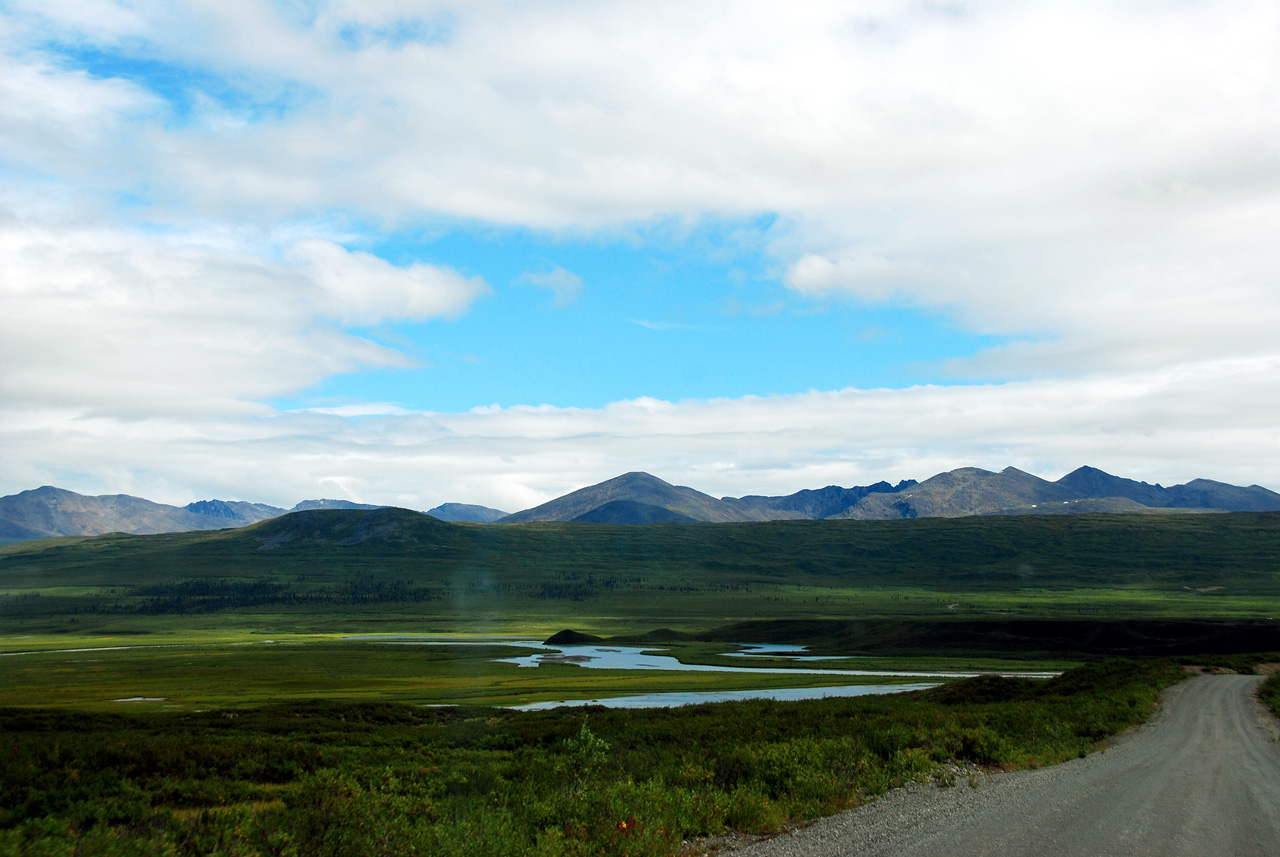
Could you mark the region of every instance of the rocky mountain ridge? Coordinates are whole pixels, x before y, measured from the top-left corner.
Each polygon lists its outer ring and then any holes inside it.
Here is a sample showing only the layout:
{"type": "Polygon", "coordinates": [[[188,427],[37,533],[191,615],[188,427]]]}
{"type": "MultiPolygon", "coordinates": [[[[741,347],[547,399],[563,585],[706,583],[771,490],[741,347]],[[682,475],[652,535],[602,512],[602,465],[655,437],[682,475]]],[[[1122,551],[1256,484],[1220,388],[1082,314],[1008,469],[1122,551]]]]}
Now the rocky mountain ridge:
{"type": "Polygon", "coordinates": [[[869,495],[831,518],[878,519],[980,515],[1088,513],[1092,512],[1227,511],[1280,511],[1280,495],[1256,485],[1241,487],[1203,479],[1167,488],[1114,476],[1085,465],[1053,483],[1009,466],[997,473],[976,468],[961,468],[949,471],[899,491],[869,495]]]}
{"type": "MultiPolygon", "coordinates": [[[[673,485],[648,473],[631,472],[576,491],[515,514],[472,504],[446,503],[426,513],[449,522],[511,523],[545,521],[641,525],[737,522],[804,519],[884,519],[986,515],[1069,514],[1092,512],[1128,513],[1258,511],[1280,511],[1280,494],[1256,485],[1244,487],[1203,479],[1168,487],[1122,478],[1086,465],[1053,482],[1011,467],[998,472],[962,467],[919,482],[908,480],[848,488],[829,486],[776,497],[755,495],[717,498],[689,487],[673,485]]],[[[0,498],[0,543],[69,535],[97,535],[110,532],[141,534],[238,527],[301,510],[374,509],[382,507],[330,499],[302,501],[290,509],[243,501],[201,500],[180,508],[122,494],[91,497],[48,486],[0,498]]]]}
{"type": "Polygon", "coordinates": [[[677,523],[688,517],[699,522],[720,522],[807,519],[846,519],[879,520],[922,517],[957,517],[974,515],[1053,514],[1096,512],[1125,513],[1183,511],[1280,511],[1280,494],[1256,485],[1242,487],[1200,478],[1171,488],[1123,478],[1086,466],[1052,482],[1009,466],[998,473],[975,468],[961,468],[936,475],[925,481],[904,480],[893,486],[886,482],[851,488],[834,486],[777,497],[757,496],[715,498],[687,487],[675,486],[644,472],[629,473],[570,493],[533,508],[499,519],[504,523],[543,521],[603,522],[621,524],[677,523]],[[677,517],[664,517],[661,509],[677,517]]]}
{"type": "Polygon", "coordinates": [[[147,534],[240,527],[303,509],[374,509],[378,506],[325,499],[304,501],[289,509],[258,503],[215,499],[197,501],[182,507],[159,503],[125,494],[89,496],[50,486],[43,487],[0,498],[0,543],[61,536],[99,535],[112,532],[147,534]]]}

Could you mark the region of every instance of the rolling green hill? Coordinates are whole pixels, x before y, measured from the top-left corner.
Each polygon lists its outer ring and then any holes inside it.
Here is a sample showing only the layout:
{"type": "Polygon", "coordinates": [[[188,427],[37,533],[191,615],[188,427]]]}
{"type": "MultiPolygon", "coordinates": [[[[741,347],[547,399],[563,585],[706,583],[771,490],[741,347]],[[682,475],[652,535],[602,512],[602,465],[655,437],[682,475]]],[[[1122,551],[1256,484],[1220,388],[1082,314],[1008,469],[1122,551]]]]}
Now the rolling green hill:
{"type": "Polygon", "coordinates": [[[930,617],[956,620],[978,616],[1274,617],[1280,614],[1280,517],[1278,513],[1042,516],[882,521],[814,521],[636,526],[566,523],[508,525],[450,524],[405,509],[306,511],[227,531],[46,540],[0,548],[0,612],[10,629],[60,630],[73,620],[83,629],[136,627],[155,617],[204,617],[211,625],[232,616],[272,617],[293,627],[338,629],[379,623],[505,626],[520,620],[538,628],[576,627],[642,630],[664,624],[701,629],[734,621],[768,618],[930,617]]]}

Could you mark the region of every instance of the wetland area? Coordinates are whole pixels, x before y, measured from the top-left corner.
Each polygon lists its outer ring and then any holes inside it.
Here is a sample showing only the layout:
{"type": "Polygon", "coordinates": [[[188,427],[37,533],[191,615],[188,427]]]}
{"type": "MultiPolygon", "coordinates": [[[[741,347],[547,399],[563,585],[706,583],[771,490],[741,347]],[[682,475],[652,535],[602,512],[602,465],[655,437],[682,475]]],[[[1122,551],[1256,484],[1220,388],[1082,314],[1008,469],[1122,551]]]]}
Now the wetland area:
{"type": "Polygon", "coordinates": [[[628,707],[673,705],[752,698],[803,699],[899,692],[975,675],[971,672],[840,668],[861,659],[821,658],[828,668],[816,668],[798,646],[714,646],[711,650],[721,662],[745,653],[769,665],[684,662],[674,653],[641,646],[553,645],[534,640],[502,638],[428,638],[416,635],[357,635],[334,639],[296,639],[22,650],[0,654],[9,681],[0,692],[0,704],[28,704],[44,691],[64,704],[155,703],[171,709],[280,701],[306,692],[310,697],[351,698],[353,694],[438,705],[479,702],[528,708],[591,704],[628,707]]]}

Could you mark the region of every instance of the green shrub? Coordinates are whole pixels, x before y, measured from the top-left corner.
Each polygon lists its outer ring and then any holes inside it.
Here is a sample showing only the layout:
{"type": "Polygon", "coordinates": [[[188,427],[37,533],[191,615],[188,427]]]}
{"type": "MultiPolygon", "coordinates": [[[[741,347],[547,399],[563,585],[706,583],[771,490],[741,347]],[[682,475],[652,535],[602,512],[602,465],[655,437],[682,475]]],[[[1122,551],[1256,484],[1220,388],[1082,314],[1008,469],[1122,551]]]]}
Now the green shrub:
{"type": "Polygon", "coordinates": [[[1262,683],[1259,689],[1259,695],[1263,702],[1276,714],[1280,717],[1280,674],[1273,674],[1262,683]]]}
{"type": "MultiPolygon", "coordinates": [[[[568,710],[522,713],[479,708],[432,709],[386,704],[307,703],[240,711],[233,720],[218,712],[184,715],[70,716],[54,712],[0,712],[0,854],[316,855],[420,854],[667,855],[679,852],[681,841],[733,829],[759,832],[845,808],[901,784],[937,775],[941,763],[957,761],[992,767],[1034,766],[1077,757],[1099,739],[1146,719],[1161,687],[1184,676],[1176,665],[1111,661],[1085,666],[1048,682],[981,677],[925,693],[785,703],[762,700],[671,709],[623,710],[568,710]]],[[[1270,705],[1280,702],[1280,688],[1274,678],[1262,687],[1270,705]]]]}

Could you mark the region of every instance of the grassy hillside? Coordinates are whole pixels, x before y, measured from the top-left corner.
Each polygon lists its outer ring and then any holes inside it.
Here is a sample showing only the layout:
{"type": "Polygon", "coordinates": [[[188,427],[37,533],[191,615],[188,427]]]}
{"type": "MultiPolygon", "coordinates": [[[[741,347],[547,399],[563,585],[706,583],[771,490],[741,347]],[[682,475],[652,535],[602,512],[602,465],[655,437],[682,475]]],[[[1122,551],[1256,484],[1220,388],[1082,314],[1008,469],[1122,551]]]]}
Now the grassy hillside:
{"type": "Polygon", "coordinates": [[[99,633],[151,630],[180,616],[183,627],[233,627],[238,623],[323,631],[431,623],[441,629],[496,631],[518,623],[521,630],[645,630],[664,625],[700,630],[728,622],[762,618],[971,618],[1226,617],[1259,618],[1280,616],[1280,513],[785,522],[641,527],[562,523],[507,525],[449,524],[403,510],[303,512],[229,531],[48,540],[0,548],[0,612],[12,634],[70,630],[99,633]]]}

